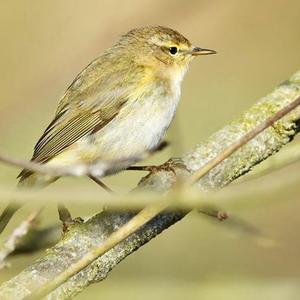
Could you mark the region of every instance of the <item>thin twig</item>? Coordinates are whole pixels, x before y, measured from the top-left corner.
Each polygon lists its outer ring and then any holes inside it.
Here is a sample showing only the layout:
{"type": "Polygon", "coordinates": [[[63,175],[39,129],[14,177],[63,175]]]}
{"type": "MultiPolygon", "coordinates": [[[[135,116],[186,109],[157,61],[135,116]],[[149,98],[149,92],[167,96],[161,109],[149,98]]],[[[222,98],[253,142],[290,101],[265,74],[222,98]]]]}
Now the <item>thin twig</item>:
{"type": "Polygon", "coordinates": [[[14,229],[12,233],[8,238],[3,245],[0,250],[0,269],[6,268],[7,264],[5,261],[8,256],[18,247],[18,245],[22,239],[27,234],[39,215],[41,211],[41,209],[31,213],[18,227],[14,229]]]}
{"type": "MultiPolygon", "coordinates": [[[[300,159],[300,142],[287,147],[257,167],[245,176],[245,179],[241,178],[238,183],[220,191],[206,191],[205,193],[197,188],[195,188],[182,191],[183,202],[180,198],[176,203],[170,203],[170,208],[176,210],[180,209],[187,210],[196,209],[200,210],[208,204],[212,204],[225,203],[229,204],[240,200],[254,198],[261,201],[267,195],[272,196],[278,194],[281,190],[295,186],[300,179],[300,173],[296,172],[293,176],[285,176],[280,179],[280,185],[275,185],[273,177],[264,179],[263,183],[259,182],[255,183],[255,189],[248,187],[250,179],[256,178],[270,173],[271,172],[282,168],[288,165],[292,165],[298,163],[300,159]]],[[[82,203],[83,198],[87,199],[89,205],[97,207],[100,205],[105,206],[110,209],[123,211],[130,210],[140,210],[151,203],[159,201],[162,199],[173,197],[170,193],[160,195],[156,193],[148,192],[138,193],[138,192],[122,195],[115,194],[113,196],[104,192],[99,198],[99,193],[92,190],[78,190],[74,189],[61,192],[60,190],[48,191],[50,190],[38,190],[22,189],[21,191],[17,189],[11,190],[5,186],[0,186],[0,202],[9,199],[13,199],[19,204],[28,203],[28,202],[40,204],[42,199],[45,202],[58,198],[62,202],[69,205],[78,204],[82,203]]],[[[251,206],[255,201],[247,202],[251,206]]]]}
{"type": "MultiPolygon", "coordinates": [[[[170,201],[162,201],[162,202],[149,205],[136,215],[127,223],[118,230],[111,234],[109,238],[102,244],[98,247],[91,251],[60,274],[50,282],[26,297],[24,299],[38,299],[46,295],[55,289],[67,280],[82,270],[99,257],[128,237],[149,221],[162,212],[168,207],[170,201]]],[[[230,146],[222,152],[214,159],[210,161],[187,180],[189,185],[193,184],[205,175],[225,159],[260,133],[265,129],[270,126],[297,107],[300,103],[300,96],[295,100],[289,104],[259,125],[253,130],[246,134],[235,143],[230,146]]],[[[177,197],[179,197],[180,191],[177,191],[177,197]]]]}
{"type": "Polygon", "coordinates": [[[111,194],[114,194],[114,191],[111,189],[99,179],[91,175],[88,175],[90,176],[88,177],[100,186],[107,192],[111,194]]]}
{"type": "Polygon", "coordinates": [[[12,158],[7,156],[3,154],[0,154],[0,162],[30,171],[38,173],[55,177],[71,176],[74,177],[87,176],[91,174],[96,177],[102,177],[106,175],[108,171],[112,168],[116,166],[120,166],[120,169],[125,168],[129,165],[141,160],[148,158],[153,152],[146,152],[135,155],[136,156],[125,157],[121,159],[113,160],[98,160],[91,163],[84,163],[61,167],[56,167],[42,164],[32,161],[28,161],[12,158]]]}

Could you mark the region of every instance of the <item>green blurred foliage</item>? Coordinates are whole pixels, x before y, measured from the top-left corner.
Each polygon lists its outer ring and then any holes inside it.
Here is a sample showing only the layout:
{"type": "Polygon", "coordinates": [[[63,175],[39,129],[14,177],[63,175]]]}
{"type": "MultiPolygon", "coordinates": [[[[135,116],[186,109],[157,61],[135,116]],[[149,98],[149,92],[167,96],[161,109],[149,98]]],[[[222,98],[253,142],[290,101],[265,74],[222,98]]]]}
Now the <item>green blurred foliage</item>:
{"type": "MultiPolygon", "coordinates": [[[[188,0],[149,0],[137,1],[57,0],[0,1],[0,63],[1,75],[0,122],[1,152],[20,158],[29,158],[35,142],[52,117],[59,97],[78,72],[94,58],[112,44],[122,34],[134,27],[152,24],[166,25],[181,32],[197,45],[218,50],[217,56],[202,57],[193,63],[183,85],[182,99],[175,122],[169,131],[168,138],[172,144],[170,148],[150,159],[149,164],[162,162],[172,155],[177,155],[189,149],[231,120],[299,68],[300,64],[300,2],[296,0],[267,0],[261,1],[239,0],[188,0]]],[[[298,285],[300,272],[298,230],[300,223],[297,213],[299,187],[287,190],[284,198],[245,210],[241,206],[230,212],[250,222],[267,233],[278,244],[273,247],[265,247],[256,240],[229,230],[222,224],[208,220],[194,213],[131,256],[113,271],[105,282],[87,289],[78,299],[114,298],[131,299],[234,299],[299,299],[298,285]]],[[[105,180],[112,188],[122,191],[130,190],[136,183],[142,174],[124,173],[105,180]]],[[[42,253],[19,257],[12,260],[12,268],[1,274],[1,280],[6,280],[21,270],[42,253]]],[[[65,188],[71,189],[74,184],[96,191],[98,187],[87,179],[62,179],[48,189],[65,188]]],[[[16,169],[0,165],[0,185],[10,188],[15,185],[16,169]]],[[[56,220],[55,204],[49,204],[42,214],[49,223],[56,220]]],[[[98,208],[86,206],[70,207],[74,214],[92,214],[98,208]]],[[[272,176],[290,176],[299,169],[291,167],[269,176],[268,180],[272,180],[272,176]]],[[[21,211],[7,232],[30,211],[30,205],[21,211]]]]}

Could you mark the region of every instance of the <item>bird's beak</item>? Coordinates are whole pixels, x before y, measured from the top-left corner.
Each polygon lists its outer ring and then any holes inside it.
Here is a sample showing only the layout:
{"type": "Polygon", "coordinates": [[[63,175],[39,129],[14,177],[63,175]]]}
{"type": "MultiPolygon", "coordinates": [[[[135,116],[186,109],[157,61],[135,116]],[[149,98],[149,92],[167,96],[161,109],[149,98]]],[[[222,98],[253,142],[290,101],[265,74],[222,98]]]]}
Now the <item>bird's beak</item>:
{"type": "Polygon", "coordinates": [[[214,50],[201,48],[199,47],[194,47],[192,50],[191,54],[194,56],[205,55],[215,54],[218,53],[214,50]]]}

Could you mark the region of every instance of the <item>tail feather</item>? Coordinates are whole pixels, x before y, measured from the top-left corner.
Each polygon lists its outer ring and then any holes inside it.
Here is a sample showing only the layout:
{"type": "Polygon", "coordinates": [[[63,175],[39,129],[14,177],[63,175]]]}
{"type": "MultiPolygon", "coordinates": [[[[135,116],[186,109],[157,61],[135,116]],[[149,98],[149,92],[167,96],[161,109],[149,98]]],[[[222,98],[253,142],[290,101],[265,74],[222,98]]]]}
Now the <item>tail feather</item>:
{"type": "Polygon", "coordinates": [[[0,217],[0,235],[6,227],[12,217],[15,213],[21,206],[22,205],[17,203],[13,201],[9,203],[2,213],[0,217]]]}
{"type": "MultiPolygon", "coordinates": [[[[18,188],[43,188],[58,179],[56,178],[50,178],[46,176],[42,176],[38,174],[34,173],[29,174],[28,172],[24,171],[19,175],[20,180],[19,178],[18,188]]],[[[15,201],[11,201],[4,210],[0,216],[0,235],[6,227],[10,220],[18,209],[22,206],[22,203],[18,203],[15,201]]]]}

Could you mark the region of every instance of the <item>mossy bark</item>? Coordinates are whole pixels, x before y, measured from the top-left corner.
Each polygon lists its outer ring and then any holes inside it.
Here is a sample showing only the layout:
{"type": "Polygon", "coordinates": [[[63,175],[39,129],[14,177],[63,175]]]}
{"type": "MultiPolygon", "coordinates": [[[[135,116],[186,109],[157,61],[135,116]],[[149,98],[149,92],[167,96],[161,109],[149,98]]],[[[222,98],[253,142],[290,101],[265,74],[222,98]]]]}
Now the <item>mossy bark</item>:
{"type": "MultiPolygon", "coordinates": [[[[22,299],[52,279],[74,262],[80,258],[91,249],[103,242],[111,233],[119,228],[133,216],[135,212],[119,212],[105,211],[96,215],[86,222],[72,226],[70,230],[57,245],[46,251],[45,255],[12,279],[2,284],[0,288],[0,299],[22,299]]],[[[279,110],[300,96],[300,71],[254,105],[239,118],[213,135],[205,142],[198,145],[191,151],[182,157],[182,160],[190,172],[195,172],[211,159],[246,133],[279,110]]],[[[297,109],[260,134],[211,171],[198,182],[199,187],[205,190],[221,188],[252,169],[257,164],[278,151],[286,144],[292,140],[299,130],[300,109],[297,109]]],[[[187,212],[173,212],[169,211],[159,215],[134,234],[116,246],[68,281],[48,295],[48,299],[68,299],[75,296],[90,284],[103,280],[112,268],[125,258],[164,230],[184,217],[187,212]]],[[[169,189],[175,180],[172,173],[163,171],[146,177],[140,183],[138,188],[161,192],[169,189]]]]}

